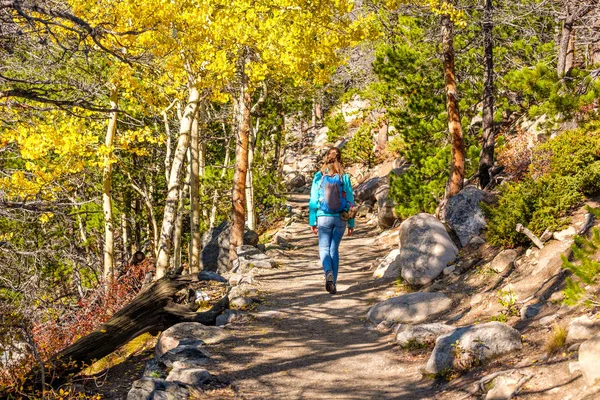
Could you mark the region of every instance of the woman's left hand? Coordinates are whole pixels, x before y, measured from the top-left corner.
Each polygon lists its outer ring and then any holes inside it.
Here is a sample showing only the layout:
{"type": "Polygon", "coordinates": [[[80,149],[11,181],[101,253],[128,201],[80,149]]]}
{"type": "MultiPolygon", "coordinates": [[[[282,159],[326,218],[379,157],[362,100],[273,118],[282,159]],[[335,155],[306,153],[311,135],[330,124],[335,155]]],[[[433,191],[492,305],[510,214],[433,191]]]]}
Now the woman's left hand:
{"type": "Polygon", "coordinates": [[[348,236],[352,236],[354,229],[355,228],[348,228],[348,236]]]}

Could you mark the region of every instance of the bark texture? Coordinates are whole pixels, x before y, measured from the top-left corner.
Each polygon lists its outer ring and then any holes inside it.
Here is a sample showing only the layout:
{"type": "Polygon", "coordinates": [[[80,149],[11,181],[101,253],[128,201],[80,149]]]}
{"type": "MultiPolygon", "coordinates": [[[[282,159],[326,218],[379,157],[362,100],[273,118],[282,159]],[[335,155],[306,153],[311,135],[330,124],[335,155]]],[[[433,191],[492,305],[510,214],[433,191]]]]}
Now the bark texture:
{"type": "MultiPolygon", "coordinates": [[[[104,270],[103,274],[105,279],[109,280],[112,276],[114,268],[114,224],[112,206],[112,163],[111,159],[113,142],[116,131],[117,117],[117,111],[112,111],[110,117],[105,140],[105,147],[110,150],[104,157],[103,180],[103,187],[102,191],[105,232],[104,255],[104,270]]],[[[111,109],[116,110],[118,106],[117,101],[118,91],[116,87],[112,87],[110,94],[110,101],[111,109]]]]}
{"type": "Polygon", "coordinates": [[[453,42],[453,23],[448,15],[442,16],[443,56],[443,61],[446,92],[446,103],[448,118],[448,126],[451,137],[451,158],[450,173],[446,191],[446,197],[449,198],[455,195],[462,189],[464,178],[465,148],[459,114],[458,97],[455,75],[455,68],[453,42]]]}
{"type": "Polygon", "coordinates": [[[163,221],[160,236],[160,241],[158,247],[156,267],[156,278],[158,279],[164,276],[170,260],[172,250],[173,236],[177,208],[179,201],[179,190],[181,183],[181,174],[183,167],[185,157],[189,143],[189,139],[192,122],[197,108],[200,95],[198,90],[195,86],[191,86],[188,101],[183,113],[180,126],[179,137],[172,164],[169,176],[168,191],[165,207],[163,221]]]}
{"type": "Polygon", "coordinates": [[[492,32],[493,28],[492,13],[492,0],[485,0],[483,28],[484,54],[484,78],[483,101],[483,115],[482,119],[483,139],[479,165],[479,179],[481,189],[487,187],[490,181],[490,169],[493,165],[494,159],[495,135],[493,122],[494,106],[494,88],[493,65],[493,45],[492,32]]]}

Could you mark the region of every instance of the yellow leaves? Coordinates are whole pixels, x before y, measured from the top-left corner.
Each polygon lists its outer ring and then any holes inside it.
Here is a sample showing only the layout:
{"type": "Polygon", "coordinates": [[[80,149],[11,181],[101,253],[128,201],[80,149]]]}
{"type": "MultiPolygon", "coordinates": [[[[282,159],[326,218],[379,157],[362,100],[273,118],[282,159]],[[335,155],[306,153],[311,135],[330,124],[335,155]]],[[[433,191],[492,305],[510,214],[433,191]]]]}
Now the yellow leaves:
{"type": "Polygon", "coordinates": [[[45,224],[52,220],[52,219],[54,216],[55,215],[51,212],[45,212],[39,217],[39,221],[43,224],[45,224]]]}

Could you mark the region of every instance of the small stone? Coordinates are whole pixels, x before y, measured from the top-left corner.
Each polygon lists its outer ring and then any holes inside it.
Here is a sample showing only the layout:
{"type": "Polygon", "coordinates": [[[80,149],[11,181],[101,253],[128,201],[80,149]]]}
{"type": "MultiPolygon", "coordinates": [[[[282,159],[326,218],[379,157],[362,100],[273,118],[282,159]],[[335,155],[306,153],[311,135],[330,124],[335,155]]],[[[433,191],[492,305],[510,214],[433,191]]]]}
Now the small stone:
{"type": "Polygon", "coordinates": [[[551,325],[557,321],[559,317],[558,314],[553,314],[542,318],[538,321],[538,325],[544,327],[551,328],[551,325]]]}
{"type": "Polygon", "coordinates": [[[386,333],[391,331],[394,325],[394,322],[385,320],[381,322],[376,326],[376,330],[383,333],[386,333]]]}
{"type": "Polygon", "coordinates": [[[581,345],[581,343],[577,342],[579,343],[574,343],[569,346],[567,350],[568,353],[573,353],[578,352],[579,349],[581,345]]]}
{"type": "Polygon", "coordinates": [[[475,236],[469,241],[468,245],[478,248],[482,245],[486,243],[485,239],[479,236],[475,236]]]}
{"type": "Polygon", "coordinates": [[[517,256],[517,251],[513,249],[509,249],[501,252],[493,259],[489,267],[498,273],[502,273],[508,269],[513,266],[517,256]]]}
{"type": "Polygon", "coordinates": [[[579,362],[570,362],[568,365],[569,372],[572,374],[576,373],[581,371],[581,366],[580,368],[579,362]]]}
{"type": "Polygon", "coordinates": [[[554,232],[553,235],[554,239],[558,240],[559,241],[563,241],[567,239],[572,238],[576,233],[576,231],[574,227],[570,226],[570,227],[564,230],[558,232],[554,232]]]}
{"type": "Polygon", "coordinates": [[[532,305],[527,305],[521,308],[520,313],[521,320],[525,320],[530,319],[538,315],[541,310],[543,306],[543,304],[530,304],[532,305]]]}
{"type": "Polygon", "coordinates": [[[443,269],[443,273],[444,275],[448,275],[455,271],[456,268],[455,265],[451,265],[443,269]]]}
{"type": "Polygon", "coordinates": [[[237,297],[230,300],[230,305],[232,308],[236,308],[241,309],[246,307],[254,303],[253,299],[248,297],[237,297]]]}
{"type": "Polygon", "coordinates": [[[527,257],[530,257],[533,251],[531,248],[528,248],[525,253],[526,258],[527,257]]]}

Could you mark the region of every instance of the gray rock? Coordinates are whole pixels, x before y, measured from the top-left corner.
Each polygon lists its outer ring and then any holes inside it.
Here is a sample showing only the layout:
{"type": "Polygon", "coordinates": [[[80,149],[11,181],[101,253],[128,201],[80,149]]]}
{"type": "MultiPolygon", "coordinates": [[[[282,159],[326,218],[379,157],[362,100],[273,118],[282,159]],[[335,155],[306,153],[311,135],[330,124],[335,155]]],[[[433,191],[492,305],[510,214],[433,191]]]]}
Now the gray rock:
{"type": "Polygon", "coordinates": [[[231,323],[242,321],[246,318],[246,314],[240,311],[236,310],[232,310],[228,309],[223,314],[219,315],[216,319],[216,326],[222,326],[231,323]]]}
{"type": "Polygon", "coordinates": [[[486,359],[517,350],[522,349],[521,336],[518,331],[500,322],[490,322],[488,323],[464,327],[438,337],[433,351],[425,367],[426,373],[435,374],[449,368],[463,369],[474,365],[486,359]]]}
{"type": "Polygon", "coordinates": [[[175,348],[170,350],[159,357],[155,358],[156,366],[166,373],[178,363],[190,366],[199,366],[207,364],[210,360],[210,356],[207,351],[203,348],[204,344],[200,341],[197,341],[197,344],[180,345],[175,348]]]}
{"type": "MultiPolygon", "coordinates": [[[[201,254],[202,269],[206,271],[214,271],[223,274],[231,269],[232,265],[229,259],[229,244],[230,228],[228,222],[222,222],[219,226],[204,233],[201,240],[203,248],[201,254]]],[[[244,235],[244,244],[252,244],[256,245],[258,242],[254,234],[244,235]],[[248,238],[252,242],[245,242],[248,238]]]]}
{"type": "Polygon", "coordinates": [[[159,337],[155,350],[156,357],[159,357],[170,350],[175,348],[182,344],[188,343],[191,341],[201,341],[207,344],[212,344],[219,343],[230,338],[230,335],[218,328],[204,325],[200,323],[192,322],[185,322],[174,325],[163,332],[159,337]]]}
{"type": "Polygon", "coordinates": [[[573,319],[569,322],[567,333],[567,343],[571,343],[583,341],[591,338],[600,332],[600,321],[597,317],[591,318],[588,315],[584,315],[573,319]]]}
{"type": "Polygon", "coordinates": [[[484,199],[484,192],[473,186],[467,186],[456,195],[450,198],[444,210],[444,219],[450,228],[455,232],[459,239],[462,246],[466,246],[472,238],[478,235],[487,225],[484,214],[478,204],[484,199]]]}
{"type": "Polygon", "coordinates": [[[166,398],[181,400],[187,400],[190,396],[189,391],[185,388],[174,382],[170,382],[165,380],[146,377],[133,382],[132,387],[127,396],[127,400],[148,400],[166,398]]]}
{"type": "Polygon", "coordinates": [[[455,265],[451,265],[443,269],[443,273],[444,275],[448,275],[455,271],[456,270],[456,266],[455,265]]]}
{"type": "Polygon", "coordinates": [[[400,249],[393,249],[379,265],[373,274],[373,277],[378,278],[398,278],[400,274],[400,270],[399,257],[400,249]]]}
{"type": "Polygon", "coordinates": [[[211,376],[209,372],[205,369],[201,368],[185,368],[181,369],[177,368],[173,368],[165,380],[180,383],[186,385],[196,386],[200,386],[209,380],[210,380],[211,376]]]}
{"type": "Polygon", "coordinates": [[[277,266],[277,265],[270,257],[263,253],[255,247],[246,245],[235,248],[238,258],[233,263],[233,271],[237,273],[246,273],[255,268],[271,269],[277,266]]]}
{"type": "Polygon", "coordinates": [[[215,281],[225,283],[228,281],[224,277],[212,271],[203,271],[205,270],[198,272],[198,280],[203,281],[215,281]]]}
{"type": "Polygon", "coordinates": [[[241,282],[238,286],[232,288],[230,291],[228,296],[230,300],[239,297],[258,297],[258,290],[257,288],[246,283],[241,282]]]}
{"type": "Polygon", "coordinates": [[[306,184],[306,180],[303,174],[296,174],[288,181],[287,185],[289,189],[301,188],[302,187],[306,184]]]}
{"type": "Polygon", "coordinates": [[[248,245],[256,247],[258,245],[259,241],[259,236],[257,232],[250,230],[246,230],[244,233],[243,237],[243,241],[244,245],[248,245]]]}
{"type": "Polygon", "coordinates": [[[554,322],[555,323],[558,319],[559,318],[558,314],[553,314],[541,318],[538,322],[538,326],[546,327],[550,328],[554,322]]]}
{"type": "Polygon", "coordinates": [[[385,320],[394,322],[405,323],[418,323],[435,317],[439,314],[449,310],[452,306],[452,300],[444,294],[433,292],[415,292],[388,299],[372,307],[369,311],[367,315],[368,320],[376,325],[385,320]]]}
{"type": "Polygon", "coordinates": [[[490,264],[490,268],[497,272],[497,273],[501,273],[514,266],[515,261],[517,257],[517,251],[513,249],[508,249],[502,251],[494,258],[490,264]]]}
{"type": "Polygon", "coordinates": [[[478,248],[482,245],[486,243],[485,239],[484,239],[480,236],[474,236],[468,243],[468,245],[478,248]]]}
{"type": "Polygon", "coordinates": [[[397,331],[396,336],[396,341],[402,348],[412,344],[427,346],[431,345],[434,343],[438,336],[454,331],[456,328],[452,326],[441,323],[430,323],[432,324],[412,325],[401,325],[397,331]]]}
{"type": "Polygon", "coordinates": [[[230,300],[230,305],[232,308],[236,308],[241,309],[246,307],[254,303],[254,299],[247,297],[236,297],[230,300]]]}
{"type": "Polygon", "coordinates": [[[520,314],[521,320],[525,320],[530,319],[538,315],[540,312],[543,306],[543,304],[529,304],[531,305],[526,305],[520,309],[520,314]]]}
{"type": "Polygon", "coordinates": [[[424,285],[429,283],[439,275],[448,264],[454,262],[458,254],[458,249],[448,234],[443,224],[432,215],[421,213],[405,220],[400,227],[400,266],[402,270],[401,275],[409,284],[418,285],[424,285]]]}
{"type": "Polygon", "coordinates": [[[372,204],[376,201],[375,194],[379,187],[388,183],[387,177],[374,177],[364,182],[353,189],[355,201],[357,204],[368,203],[372,204]]]}
{"type": "Polygon", "coordinates": [[[600,335],[596,335],[582,343],[579,349],[578,359],[581,371],[586,382],[586,384],[590,386],[595,384],[600,378],[600,369],[598,366],[600,362],[600,335]]]}
{"type": "Polygon", "coordinates": [[[493,388],[487,392],[485,400],[508,400],[514,396],[517,391],[524,382],[521,378],[526,375],[516,372],[515,373],[503,374],[497,377],[493,381],[493,388]]]}
{"type": "Polygon", "coordinates": [[[571,226],[559,232],[554,232],[553,235],[554,239],[561,241],[563,241],[571,238],[576,235],[576,231],[574,227],[571,226]]]}

